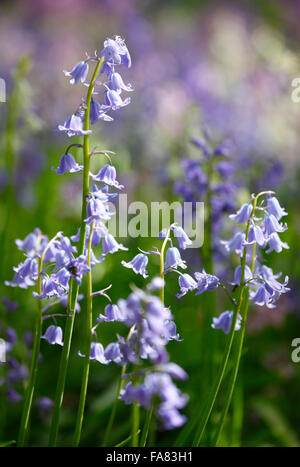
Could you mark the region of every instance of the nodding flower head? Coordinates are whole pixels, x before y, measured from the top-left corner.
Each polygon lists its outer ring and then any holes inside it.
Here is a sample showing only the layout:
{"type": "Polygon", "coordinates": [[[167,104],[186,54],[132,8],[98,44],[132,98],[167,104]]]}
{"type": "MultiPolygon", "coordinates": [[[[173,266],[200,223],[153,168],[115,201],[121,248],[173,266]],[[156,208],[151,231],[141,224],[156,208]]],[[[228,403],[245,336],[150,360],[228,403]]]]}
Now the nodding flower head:
{"type": "Polygon", "coordinates": [[[274,197],[269,197],[267,200],[267,209],[269,213],[274,215],[275,216],[277,220],[279,220],[284,216],[288,215],[286,211],[280,206],[279,202],[276,197],[272,196],[274,197]]]}
{"type": "Polygon", "coordinates": [[[119,183],[116,179],[116,170],[114,166],[107,164],[106,163],[99,171],[96,175],[91,174],[92,177],[94,181],[102,182],[110,186],[113,186],[121,190],[125,187],[119,183]]]}
{"type": "Polygon", "coordinates": [[[191,246],[192,242],[182,227],[176,224],[175,223],[172,227],[174,234],[177,239],[179,247],[179,248],[184,249],[186,249],[190,244],[191,246]]]}
{"type": "Polygon", "coordinates": [[[229,218],[238,222],[236,223],[244,223],[248,222],[249,219],[253,209],[253,207],[252,203],[248,203],[250,204],[243,204],[242,206],[236,214],[233,214],[229,215],[229,218]]]}
{"type": "Polygon", "coordinates": [[[75,65],[73,69],[69,72],[65,70],[64,71],[65,76],[71,77],[70,84],[74,85],[81,81],[82,83],[86,81],[86,78],[88,73],[89,67],[87,62],[85,61],[80,61],[75,65]]]}
{"type": "Polygon", "coordinates": [[[104,57],[105,64],[109,64],[111,65],[118,64],[118,65],[122,64],[129,68],[131,67],[131,58],[128,50],[124,40],[119,36],[115,36],[114,39],[109,38],[104,41],[104,47],[100,54],[100,57],[104,57]]]}
{"type": "Polygon", "coordinates": [[[78,115],[74,115],[69,116],[63,125],[58,125],[58,130],[64,132],[66,132],[69,137],[76,135],[81,136],[91,134],[91,130],[84,130],[83,127],[83,123],[82,118],[78,115]]]}
{"type": "Polygon", "coordinates": [[[167,250],[166,255],[166,260],[164,266],[165,271],[167,272],[168,270],[173,268],[176,269],[179,267],[183,269],[187,268],[186,263],[185,265],[186,262],[182,260],[179,250],[175,247],[171,247],[167,250]]]}
{"type": "Polygon", "coordinates": [[[62,337],[63,335],[61,327],[53,325],[52,325],[48,327],[45,333],[41,338],[46,340],[51,344],[57,344],[63,346],[62,337]]]}
{"type": "Polygon", "coordinates": [[[269,247],[266,251],[267,254],[271,253],[273,251],[279,253],[284,249],[289,249],[289,245],[285,242],[282,242],[279,236],[275,231],[274,233],[273,233],[269,236],[268,243],[269,247]]]}
{"type": "Polygon", "coordinates": [[[196,271],[194,275],[197,282],[197,293],[194,295],[199,295],[207,291],[215,290],[219,285],[220,281],[219,278],[213,275],[206,273],[204,269],[203,269],[201,273],[197,272],[196,271]]]}
{"type": "Polygon", "coordinates": [[[146,267],[148,263],[148,259],[147,255],[141,253],[137,255],[129,262],[130,263],[123,261],[121,263],[124,267],[133,269],[133,271],[137,274],[141,274],[144,278],[148,278],[148,273],[146,269],[146,267]]]}
{"type": "Polygon", "coordinates": [[[118,92],[114,90],[110,89],[108,89],[106,93],[106,105],[110,106],[112,110],[117,110],[130,104],[131,100],[129,96],[123,101],[118,92]]]}
{"type": "Polygon", "coordinates": [[[102,245],[103,252],[101,256],[101,259],[106,255],[109,253],[112,254],[118,251],[119,250],[128,250],[128,248],[124,247],[122,244],[118,243],[114,237],[110,234],[109,233],[103,236],[102,245]]]}
{"type": "Polygon", "coordinates": [[[124,314],[116,304],[108,304],[105,308],[104,312],[105,314],[106,315],[100,314],[97,320],[99,322],[112,322],[117,321],[122,322],[125,318],[124,314]]]}
{"type": "MultiPolygon", "coordinates": [[[[213,318],[212,328],[217,329],[221,329],[226,334],[228,334],[231,328],[233,316],[233,311],[226,311],[222,313],[221,313],[218,318],[213,318]]],[[[242,317],[239,313],[235,324],[235,331],[236,331],[240,330],[242,317]]]]}
{"type": "Polygon", "coordinates": [[[181,298],[183,296],[189,291],[195,290],[197,287],[197,283],[190,275],[185,273],[186,274],[181,274],[178,279],[178,282],[180,287],[181,293],[176,295],[178,297],[176,298],[181,298]]]}
{"type": "Polygon", "coordinates": [[[72,154],[63,154],[60,159],[59,163],[59,167],[56,169],[52,166],[52,170],[56,172],[56,174],[61,175],[67,173],[72,173],[77,172],[83,170],[83,166],[78,164],[72,154]]]}
{"type": "Polygon", "coordinates": [[[113,118],[106,114],[106,113],[110,108],[110,106],[105,105],[101,105],[96,101],[93,99],[91,100],[90,113],[90,121],[92,125],[98,121],[98,120],[109,121],[113,121],[113,118]]]}

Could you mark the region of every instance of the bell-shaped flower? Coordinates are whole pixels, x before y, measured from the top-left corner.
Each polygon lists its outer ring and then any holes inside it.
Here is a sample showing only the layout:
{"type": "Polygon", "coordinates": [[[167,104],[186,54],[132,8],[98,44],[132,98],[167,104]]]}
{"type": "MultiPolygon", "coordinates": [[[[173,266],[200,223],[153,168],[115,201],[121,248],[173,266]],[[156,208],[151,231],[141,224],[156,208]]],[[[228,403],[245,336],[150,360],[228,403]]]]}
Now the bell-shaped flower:
{"type": "Polygon", "coordinates": [[[122,90],[129,92],[133,91],[132,85],[130,83],[126,85],[125,84],[120,74],[116,72],[113,70],[109,77],[109,88],[115,91],[119,94],[121,94],[122,90]]]}
{"type": "Polygon", "coordinates": [[[225,241],[221,240],[220,243],[224,245],[226,250],[229,252],[233,251],[240,256],[244,255],[243,254],[245,242],[245,233],[241,232],[237,232],[231,240],[227,241],[225,241]]]}
{"type": "Polygon", "coordinates": [[[118,36],[113,39],[109,38],[104,41],[104,47],[100,54],[100,57],[104,57],[105,63],[113,64],[122,64],[129,68],[131,67],[131,58],[128,50],[124,40],[118,36]]]}
{"type": "Polygon", "coordinates": [[[267,209],[269,213],[269,214],[273,214],[276,218],[278,220],[279,220],[284,216],[288,215],[288,213],[280,206],[279,202],[276,197],[272,196],[274,197],[269,197],[267,200],[267,209]]]}
{"type": "Polygon", "coordinates": [[[115,304],[108,304],[105,308],[104,313],[106,314],[99,314],[99,316],[97,319],[98,322],[113,322],[115,321],[122,322],[125,318],[123,311],[115,304]]]}
{"type": "Polygon", "coordinates": [[[181,258],[179,250],[175,247],[169,247],[166,253],[166,260],[164,266],[164,270],[167,271],[172,268],[177,269],[177,267],[184,269],[188,268],[187,267],[184,260],[181,258]]]}
{"type": "Polygon", "coordinates": [[[92,125],[98,121],[98,120],[109,121],[113,121],[113,118],[106,114],[106,113],[110,108],[110,106],[105,105],[101,105],[96,101],[93,99],[91,100],[90,111],[90,121],[92,125]]]}
{"type": "Polygon", "coordinates": [[[250,204],[243,204],[236,214],[232,214],[228,217],[232,220],[236,220],[238,224],[243,223],[247,223],[249,219],[253,209],[253,207],[252,203],[248,203],[250,204]]]}
{"type": "Polygon", "coordinates": [[[74,114],[67,118],[63,125],[58,125],[58,130],[61,131],[66,132],[69,137],[76,135],[81,136],[90,134],[93,132],[90,130],[84,130],[83,127],[83,122],[81,117],[74,114]]]}
{"type": "Polygon", "coordinates": [[[83,83],[86,79],[88,73],[89,67],[87,62],[85,61],[80,61],[75,65],[73,69],[69,72],[65,70],[63,71],[65,75],[66,76],[71,77],[70,84],[73,85],[77,84],[80,80],[83,83]]]}
{"type": "Polygon", "coordinates": [[[146,269],[146,267],[148,263],[148,256],[144,254],[141,253],[137,255],[129,262],[122,261],[121,263],[124,267],[133,269],[133,271],[137,274],[141,274],[144,278],[148,278],[148,273],[146,269]]]}
{"type": "Polygon", "coordinates": [[[176,295],[178,299],[185,295],[188,291],[191,291],[196,289],[197,287],[197,283],[190,275],[185,273],[186,274],[181,274],[178,279],[178,281],[181,292],[180,294],[176,294],[176,295]]]}
{"type": "MultiPolygon", "coordinates": [[[[228,334],[231,328],[233,317],[233,311],[226,311],[222,313],[221,313],[218,318],[213,317],[213,322],[211,326],[212,328],[216,329],[220,329],[226,334],[228,334]]],[[[240,330],[242,317],[239,313],[235,324],[235,331],[236,331],[240,330]]]]}
{"type": "Polygon", "coordinates": [[[252,222],[250,227],[249,230],[247,241],[245,241],[245,245],[249,245],[253,243],[257,243],[258,246],[262,248],[266,245],[266,241],[267,241],[261,228],[253,222],[252,222]]]}
{"type": "Polygon", "coordinates": [[[118,364],[119,363],[121,363],[123,358],[121,353],[119,343],[117,342],[111,342],[113,343],[109,343],[105,349],[104,355],[105,359],[109,362],[113,361],[118,364]]]}
{"type": "Polygon", "coordinates": [[[199,295],[207,291],[211,291],[216,289],[219,285],[220,281],[218,277],[210,274],[207,274],[204,269],[203,269],[201,273],[197,272],[196,271],[194,275],[197,282],[197,293],[194,295],[199,295]]]}
{"type": "Polygon", "coordinates": [[[108,232],[103,238],[102,242],[102,246],[103,252],[100,258],[100,259],[109,253],[112,254],[118,251],[119,250],[128,250],[128,248],[124,247],[122,244],[118,243],[114,237],[110,234],[108,232]]]}
{"type": "Polygon", "coordinates": [[[63,342],[62,339],[63,335],[62,328],[58,326],[52,325],[50,325],[47,329],[45,333],[41,338],[46,340],[51,344],[57,344],[63,346],[63,342]]]}
{"type": "Polygon", "coordinates": [[[96,175],[91,174],[92,178],[94,181],[103,182],[107,184],[108,185],[113,186],[116,188],[120,189],[120,190],[124,188],[124,186],[119,184],[119,183],[116,179],[116,170],[114,166],[107,164],[106,163],[99,171],[96,175]]]}
{"type": "MultiPolygon", "coordinates": [[[[93,342],[91,343],[90,360],[95,360],[102,364],[108,365],[107,364],[109,363],[105,357],[104,353],[104,349],[102,344],[97,342],[93,342]]],[[[86,357],[79,351],[78,350],[78,355],[81,357],[86,357]]]]}
{"type": "MultiPolygon", "coordinates": [[[[240,285],[241,283],[242,265],[241,267],[240,265],[236,267],[234,273],[234,279],[232,283],[234,285],[240,285]]],[[[244,282],[246,282],[252,279],[253,275],[249,266],[247,265],[245,265],[244,278],[244,282]]]]}
{"type": "Polygon", "coordinates": [[[256,305],[261,306],[266,306],[269,308],[275,308],[275,305],[273,305],[272,295],[269,293],[264,285],[262,285],[255,291],[251,291],[250,294],[250,300],[252,300],[256,305]]]}
{"type": "Polygon", "coordinates": [[[265,216],[264,221],[264,232],[266,236],[270,236],[272,233],[277,232],[281,233],[287,230],[287,226],[285,223],[284,225],[278,222],[277,218],[272,214],[270,214],[265,216]]]}
{"type": "Polygon", "coordinates": [[[173,231],[175,236],[177,239],[179,246],[179,248],[184,249],[186,249],[190,244],[191,246],[192,242],[182,227],[178,225],[174,224],[172,228],[173,231]]]}
{"type": "Polygon", "coordinates": [[[106,105],[110,106],[112,110],[117,110],[130,104],[131,100],[130,96],[123,100],[118,92],[111,89],[108,89],[105,94],[106,104],[106,105]]]}
{"type": "Polygon", "coordinates": [[[111,218],[111,214],[103,202],[96,198],[93,197],[93,196],[89,198],[87,205],[87,216],[88,216],[85,220],[86,224],[90,224],[93,222],[98,222],[102,220],[108,220],[111,218]]]}
{"type": "Polygon", "coordinates": [[[268,243],[269,247],[266,251],[267,254],[272,253],[270,252],[275,251],[278,253],[279,253],[284,249],[289,249],[289,245],[285,242],[282,242],[279,236],[275,231],[274,233],[273,233],[269,236],[268,243]]]}
{"type": "Polygon", "coordinates": [[[61,175],[67,173],[72,173],[77,172],[83,170],[83,166],[78,164],[72,154],[63,154],[60,159],[59,163],[59,167],[56,169],[52,166],[52,170],[56,172],[56,174],[61,175]]]}

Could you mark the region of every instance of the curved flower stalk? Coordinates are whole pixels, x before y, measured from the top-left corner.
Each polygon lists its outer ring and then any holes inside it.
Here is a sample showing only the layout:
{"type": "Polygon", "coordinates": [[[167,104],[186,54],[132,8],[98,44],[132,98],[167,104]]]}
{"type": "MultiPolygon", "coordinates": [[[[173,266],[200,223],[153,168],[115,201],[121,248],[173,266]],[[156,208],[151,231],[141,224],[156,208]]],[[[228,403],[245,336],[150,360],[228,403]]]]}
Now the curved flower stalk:
{"type": "MultiPolygon", "coordinates": [[[[262,192],[252,198],[251,202],[242,206],[238,213],[229,217],[239,224],[246,224],[246,228],[241,237],[243,238],[242,251],[238,247],[238,255],[242,253],[241,264],[235,271],[233,284],[240,289],[238,302],[234,311],[223,313],[213,321],[213,327],[222,329],[228,335],[227,342],[222,362],[203,411],[194,443],[199,445],[219,391],[228,363],[234,337],[235,331],[239,331],[236,338],[237,342],[236,353],[233,357],[234,365],[225,400],[221,417],[214,442],[218,444],[220,436],[230,404],[238,372],[242,352],[249,299],[259,306],[265,305],[273,309],[281,294],[289,291],[287,276],[282,284],[277,280],[281,275],[274,275],[273,271],[268,267],[259,263],[256,250],[268,248],[267,253],[273,250],[280,252],[284,248],[289,247],[279,239],[278,233],[286,230],[287,226],[279,222],[282,216],[287,214],[280,207],[278,200],[274,197],[272,192],[262,192]],[[276,247],[272,248],[273,235],[276,234],[276,247]],[[260,199],[267,196],[267,204],[259,203],[260,199]],[[272,211],[275,205],[278,209],[276,216],[272,211]]],[[[228,245],[233,243],[228,241],[228,245]]]]}

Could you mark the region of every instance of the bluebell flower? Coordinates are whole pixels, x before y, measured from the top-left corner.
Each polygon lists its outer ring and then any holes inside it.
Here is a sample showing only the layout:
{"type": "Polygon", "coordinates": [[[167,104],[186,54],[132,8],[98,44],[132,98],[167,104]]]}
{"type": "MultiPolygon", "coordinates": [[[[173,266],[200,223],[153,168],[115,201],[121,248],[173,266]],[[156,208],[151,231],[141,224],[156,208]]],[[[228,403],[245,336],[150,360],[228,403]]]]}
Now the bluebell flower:
{"type": "Polygon", "coordinates": [[[19,402],[21,399],[22,401],[22,396],[16,391],[12,388],[8,388],[6,393],[7,399],[9,404],[13,404],[19,402]]]}
{"type": "Polygon", "coordinates": [[[124,314],[116,304],[110,304],[106,306],[104,311],[106,315],[100,314],[99,313],[99,317],[97,319],[98,322],[110,322],[119,321],[119,322],[123,321],[125,317],[124,314]]]}
{"type": "Polygon", "coordinates": [[[188,379],[188,375],[180,366],[175,363],[171,362],[169,362],[164,364],[158,365],[154,368],[160,372],[169,374],[171,377],[179,380],[183,380],[183,381],[188,379]]]}
{"type": "Polygon", "coordinates": [[[28,257],[24,262],[25,263],[21,263],[16,267],[12,267],[15,273],[12,281],[5,281],[5,285],[13,287],[18,287],[26,289],[31,286],[35,285],[35,281],[37,280],[38,269],[38,265],[36,259],[28,257]]]}
{"type": "Polygon", "coordinates": [[[219,278],[213,275],[206,273],[204,269],[203,269],[201,273],[197,272],[196,271],[194,275],[197,282],[197,293],[194,295],[199,295],[207,291],[211,291],[216,289],[218,287],[220,282],[219,278]]]}
{"type": "Polygon", "coordinates": [[[104,41],[104,47],[100,54],[100,57],[104,57],[105,63],[113,64],[122,64],[129,68],[131,67],[131,58],[128,50],[124,40],[118,36],[113,39],[109,38],[104,41]]]}
{"type": "MultiPolygon", "coordinates": [[[[62,284],[57,283],[56,278],[54,275],[49,276],[45,274],[42,280],[41,289],[41,295],[34,291],[33,294],[35,298],[40,299],[48,299],[54,297],[59,297],[65,293],[65,289],[60,285],[62,284]]],[[[69,275],[68,278],[70,277],[69,275]]]]}
{"type": "Polygon", "coordinates": [[[232,214],[228,217],[232,220],[236,220],[238,224],[242,223],[246,223],[248,222],[252,212],[253,208],[252,202],[248,204],[243,204],[241,208],[238,210],[236,214],[232,214]]]}
{"type": "Polygon", "coordinates": [[[133,90],[132,86],[130,83],[126,85],[125,84],[120,74],[112,70],[111,74],[109,76],[109,88],[119,93],[119,94],[124,90],[128,92],[134,91],[133,90]]]}
{"type": "Polygon", "coordinates": [[[266,244],[267,239],[266,239],[262,230],[259,225],[258,225],[253,222],[252,222],[249,229],[247,241],[245,241],[245,245],[249,245],[256,242],[259,247],[264,248],[266,244]]]}
{"type": "Polygon", "coordinates": [[[80,80],[82,83],[86,81],[86,78],[88,73],[89,67],[87,62],[85,61],[80,61],[75,65],[73,69],[69,72],[65,70],[63,71],[65,75],[66,76],[71,77],[70,84],[73,85],[77,84],[80,80]]]}
{"type": "Polygon", "coordinates": [[[109,121],[113,121],[114,119],[105,113],[110,109],[110,106],[105,105],[101,105],[96,101],[93,99],[91,100],[90,111],[90,121],[92,125],[96,123],[98,120],[109,121]]]}
{"type": "Polygon", "coordinates": [[[42,237],[41,233],[39,229],[35,229],[32,233],[28,234],[24,240],[16,239],[15,242],[19,250],[26,252],[29,255],[36,254],[37,250],[38,252],[39,243],[42,238],[42,237]]]}
{"type": "Polygon", "coordinates": [[[53,325],[50,325],[47,329],[45,333],[41,338],[46,340],[51,344],[57,344],[63,346],[63,340],[62,342],[63,333],[61,327],[53,325]]]}
{"type": "MultiPolygon", "coordinates": [[[[226,311],[222,313],[221,313],[218,318],[213,317],[213,322],[211,326],[215,329],[222,329],[225,334],[228,334],[231,328],[233,316],[233,311],[226,311]]],[[[236,331],[240,330],[242,318],[240,314],[238,314],[235,326],[235,331],[236,331]]]]}
{"type": "MultiPolygon", "coordinates": [[[[240,285],[241,282],[242,266],[240,265],[236,267],[234,273],[234,279],[232,283],[234,285],[240,285]]],[[[252,279],[253,275],[249,266],[247,265],[245,265],[244,278],[244,282],[246,282],[252,279]]]]}
{"type": "Polygon", "coordinates": [[[279,232],[281,233],[287,230],[287,226],[286,224],[284,225],[278,222],[277,218],[272,214],[270,214],[265,216],[263,225],[264,227],[264,232],[266,236],[268,236],[275,232],[279,232]]]}
{"type": "Polygon", "coordinates": [[[106,183],[108,185],[116,187],[114,188],[123,189],[124,187],[125,186],[119,184],[119,183],[116,179],[116,170],[114,166],[107,164],[106,163],[99,171],[96,175],[91,174],[92,178],[94,181],[98,181],[106,183]]]}
{"type": "Polygon", "coordinates": [[[269,213],[274,215],[275,216],[277,220],[279,220],[284,216],[288,215],[286,211],[280,206],[279,202],[276,197],[272,196],[274,197],[268,197],[267,202],[267,209],[269,213]]]}
{"type": "Polygon", "coordinates": [[[166,260],[164,266],[164,270],[167,271],[170,269],[177,269],[177,267],[184,269],[188,268],[187,267],[184,260],[181,258],[179,250],[175,247],[169,247],[166,253],[166,260]]]}
{"type": "Polygon", "coordinates": [[[235,167],[233,163],[228,161],[227,161],[223,160],[225,161],[220,161],[217,168],[218,168],[218,172],[220,173],[221,177],[226,178],[230,177],[235,171],[235,167]]]}
{"type": "Polygon", "coordinates": [[[90,224],[93,222],[98,222],[102,220],[108,220],[110,219],[112,214],[109,211],[103,202],[98,199],[92,196],[88,199],[87,206],[87,216],[88,216],[85,220],[86,224],[90,224]]]}
{"type": "Polygon", "coordinates": [[[268,241],[269,248],[266,251],[267,254],[272,253],[270,252],[275,251],[278,253],[279,253],[284,249],[289,249],[289,245],[285,242],[282,242],[279,236],[275,231],[274,233],[273,233],[269,236],[268,241]]]}
{"type": "Polygon", "coordinates": [[[72,173],[77,172],[83,170],[83,166],[78,164],[72,154],[63,154],[60,159],[59,164],[59,166],[56,170],[53,166],[52,169],[57,173],[55,174],[61,175],[67,173],[72,173]]]}
{"type": "MultiPolygon", "coordinates": [[[[90,360],[95,360],[102,364],[108,365],[107,364],[110,362],[105,358],[104,353],[104,349],[102,344],[97,342],[92,342],[91,345],[90,360]]],[[[78,355],[81,357],[85,357],[85,355],[83,355],[79,350],[78,355]]]]}
{"type": "Polygon", "coordinates": [[[111,89],[108,89],[105,94],[106,104],[106,105],[110,106],[112,110],[117,110],[130,104],[131,100],[130,96],[123,100],[118,92],[111,89]]]}
{"type": "Polygon", "coordinates": [[[156,276],[155,276],[147,286],[147,289],[150,291],[156,291],[162,289],[165,285],[165,281],[162,277],[156,276]]]}
{"type": "Polygon", "coordinates": [[[148,273],[146,269],[148,263],[148,259],[147,255],[141,253],[137,255],[129,262],[122,261],[121,263],[124,267],[133,269],[133,271],[137,274],[141,274],[144,278],[148,278],[148,273]]]}
{"type": "Polygon", "coordinates": [[[178,281],[181,292],[180,294],[176,294],[176,295],[178,299],[185,295],[188,291],[191,291],[196,289],[197,287],[197,283],[190,275],[185,273],[186,274],[181,274],[178,279],[178,281]]]}
{"type": "Polygon", "coordinates": [[[118,342],[111,342],[113,343],[109,343],[105,349],[104,355],[105,359],[109,362],[113,361],[118,364],[122,363],[123,361],[123,357],[120,350],[120,346],[118,342]]]}
{"type": "Polygon", "coordinates": [[[90,134],[93,132],[90,130],[84,130],[83,127],[83,122],[81,117],[74,114],[67,118],[63,125],[58,125],[59,132],[60,131],[66,132],[69,137],[76,135],[81,136],[90,134]]]}
{"type": "Polygon", "coordinates": [[[275,308],[275,305],[273,304],[273,300],[272,298],[274,294],[269,293],[264,285],[259,286],[256,291],[250,291],[250,293],[249,297],[256,305],[261,306],[266,306],[269,308],[275,308]]]}
{"type": "Polygon", "coordinates": [[[245,233],[243,232],[237,232],[231,240],[227,241],[220,240],[222,241],[219,242],[224,245],[226,250],[229,252],[233,251],[240,256],[244,255],[243,254],[245,243],[245,233]]]}
{"type": "Polygon", "coordinates": [[[177,239],[179,246],[179,248],[184,249],[186,249],[190,244],[191,246],[192,242],[182,227],[176,224],[175,223],[172,227],[173,232],[177,239]]]}
{"type": "Polygon", "coordinates": [[[103,238],[102,242],[102,246],[103,254],[102,252],[101,258],[109,253],[112,254],[118,251],[119,250],[128,250],[128,248],[124,247],[122,244],[118,243],[114,237],[110,234],[108,232],[103,238]]]}

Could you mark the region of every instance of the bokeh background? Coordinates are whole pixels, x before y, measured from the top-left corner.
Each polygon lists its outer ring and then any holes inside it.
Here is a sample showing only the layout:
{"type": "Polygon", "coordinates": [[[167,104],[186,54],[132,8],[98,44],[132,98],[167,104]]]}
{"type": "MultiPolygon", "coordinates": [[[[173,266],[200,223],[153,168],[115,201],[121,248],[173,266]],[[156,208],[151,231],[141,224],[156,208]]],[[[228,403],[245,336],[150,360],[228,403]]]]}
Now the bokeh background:
{"type": "MultiPolygon", "coordinates": [[[[76,175],[59,177],[51,170],[70,141],[54,129],[80,105],[83,88],[70,86],[61,70],[69,70],[88,53],[101,50],[104,38],[118,34],[125,38],[132,55],[133,66],[123,74],[135,86],[131,105],[117,113],[112,124],[103,122],[93,130],[92,144],[117,152],[115,164],[129,200],[155,201],[188,199],[191,194],[184,159],[201,160],[202,153],[189,139],[209,136],[211,145],[225,144],[234,169],[228,181],[232,189],[220,195],[229,205],[220,204],[215,239],[231,236],[226,215],[257,190],[274,189],[288,212],[289,231],[283,235],[291,248],[280,255],[272,252],[267,263],[290,278],[291,292],[281,299],[275,311],[253,306],[249,314],[244,360],[230,415],[223,437],[223,445],[243,445],[294,446],[299,444],[300,434],[299,392],[300,364],[291,362],[292,340],[300,335],[299,287],[300,281],[300,219],[299,156],[300,104],[292,101],[292,80],[300,76],[298,17],[300,13],[300,3],[295,1],[236,1],[164,0],[24,0],[20,1],[0,1],[0,77],[5,79],[7,87],[7,103],[0,103],[0,198],[1,311],[19,336],[13,355],[26,366],[28,362],[28,350],[24,343],[24,334],[33,328],[35,310],[34,299],[29,292],[4,287],[3,282],[11,279],[13,266],[22,260],[13,239],[23,238],[37,226],[51,238],[59,229],[69,236],[77,231],[80,213],[81,177],[76,175]],[[6,297],[20,304],[15,311],[7,314],[6,297]]],[[[190,418],[208,389],[202,377],[203,349],[201,342],[205,305],[191,295],[179,301],[175,298],[178,277],[169,277],[165,301],[171,306],[183,342],[169,345],[172,359],[184,367],[191,377],[181,387],[191,398],[185,412],[190,418]]],[[[119,370],[116,366],[105,367],[93,362],[82,442],[86,445],[100,445],[113,400],[119,370]]],[[[95,290],[113,283],[110,296],[114,301],[129,294],[131,281],[142,287],[144,281],[120,266],[120,260],[132,258],[139,247],[146,250],[159,243],[154,239],[121,239],[131,251],[110,257],[94,273],[95,290]]],[[[83,322],[82,312],[77,319],[61,427],[61,442],[66,445],[71,442],[79,393],[82,362],[77,356],[81,340],[80,329],[83,322]]],[[[53,399],[60,348],[42,342],[37,396],[53,399]]],[[[15,439],[22,401],[10,400],[7,409],[8,416],[1,415],[1,439],[15,439]]],[[[32,420],[31,445],[46,444],[50,419],[35,403],[32,420]]],[[[112,435],[116,444],[128,435],[129,409],[120,402],[117,422],[112,435]]],[[[233,263],[217,250],[215,269],[232,280],[233,263]]],[[[202,255],[193,251],[185,254],[191,271],[204,267],[202,255]]],[[[98,336],[106,345],[119,329],[104,324],[98,336]]],[[[175,442],[178,433],[160,433],[156,443],[167,446],[175,442]]],[[[226,341],[223,334],[218,333],[214,342],[220,355],[226,341]]],[[[95,302],[95,316],[104,310],[105,301],[97,298],[95,302]]],[[[157,274],[158,265],[155,259],[149,267],[149,274],[157,274]]],[[[228,306],[221,295],[218,304],[221,313],[228,306]]],[[[203,200],[203,192],[192,193],[198,201],[203,200]]],[[[15,388],[22,395],[24,381],[15,388]]],[[[217,421],[218,409],[211,423],[217,421]]]]}

